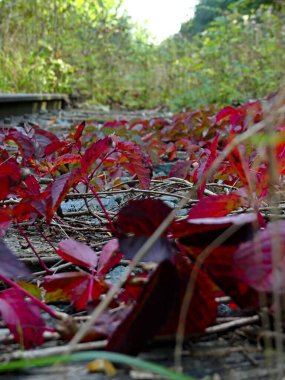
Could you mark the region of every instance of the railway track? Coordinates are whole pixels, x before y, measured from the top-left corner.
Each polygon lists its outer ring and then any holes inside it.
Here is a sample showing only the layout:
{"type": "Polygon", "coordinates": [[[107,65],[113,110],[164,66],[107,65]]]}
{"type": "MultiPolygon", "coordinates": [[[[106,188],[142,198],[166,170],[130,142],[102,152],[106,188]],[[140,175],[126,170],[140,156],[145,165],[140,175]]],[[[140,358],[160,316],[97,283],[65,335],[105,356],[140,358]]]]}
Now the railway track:
{"type": "Polygon", "coordinates": [[[7,128],[20,126],[24,122],[30,122],[40,126],[42,128],[61,134],[65,131],[69,130],[70,126],[77,124],[84,120],[97,125],[102,124],[107,121],[124,119],[128,120],[147,119],[156,116],[167,116],[168,114],[155,110],[129,111],[122,109],[119,110],[111,109],[107,106],[99,106],[94,105],[86,107],[82,105],[74,106],[70,101],[67,95],[59,94],[0,94],[0,128],[7,128]]]}
{"type": "Polygon", "coordinates": [[[61,94],[0,94],[0,118],[15,116],[26,114],[32,114],[37,113],[41,111],[48,110],[58,110],[63,109],[67,107],[69,103],[69,99],[67,95],[61,94]]]}

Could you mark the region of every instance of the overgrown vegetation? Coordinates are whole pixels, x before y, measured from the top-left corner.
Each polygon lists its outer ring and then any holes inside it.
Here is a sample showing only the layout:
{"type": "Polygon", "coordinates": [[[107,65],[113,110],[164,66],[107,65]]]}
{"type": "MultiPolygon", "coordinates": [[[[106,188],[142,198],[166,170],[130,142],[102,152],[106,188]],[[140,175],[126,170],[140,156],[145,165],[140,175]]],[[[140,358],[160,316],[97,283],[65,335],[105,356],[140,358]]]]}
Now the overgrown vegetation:
{"type": "Polygon", "coordinates": [[[169,106],[173,111],[208,103],[222,105],[265,96],[279,87],[284,75],[285,51],[284,9],[281,3],[266,0],[257,2],[246,0],[233,1],[201,0],[197,7],[194,19],[183,25],[181,32],[157,46],[152,44],[147,33],[133,25],[127,14],[123,10],[121,0],[84,1],[78,0],[54,0],[50,2],[39,0],[0,0],[0,88],[1,92],[64,92],[77,94],[96,103],[125,106],[129,108],[149,108],[159,106],[169,106]]]}
{"type": "MultiPolygon", "coordinates": [[[[133,121],[117,120],[104,123],[100,128],[90,121],[74,125],[63,137],[26,122],[19,127],[3,129],[0,135],[0,201],[0,242],[1,268],[0,315],[20,347],[28,349],[45,344],[48,332],[56,333],[53,339],[70,342],[58,354],[68,353],[81,341],[93,343],[98,340],[107,351],[135,355],[142,351],[149,340],[156,336],[176,336],[175,364],[179,369],[184,336],[190,338],[209,332],[208,328],[216,324],[218,313],[218,297],[230,296],[229,310],[238,309],[239,315],[255,314],[255,322],[263,312],[273,320],[277,338],[282,339],[284,320],[280,304],[285,292],[283,277],[285,248],[283,210],[283,179],[285,171],[284,114],[285,92],[284,88],[270,100],[250,102],[238,107],[224,107],[219,111],[208,108],[176,114],[172,117],[133,121]],[[12,229],[23,238],[43,270],[30,272],[19,257],[15,256],[4,241],[12,229]],[[50,247],[58,264],[51,266],[45,261],[33,242],[35,238],[50,247]],[[65,200],[83,199],[87,213],[63,211],[65,200]],[[121,262],[122,257],[129,262],[116,284],[109,281],[108,276],[121,262]],[[180,200],[174,212],[185,211],[184,218],[176,217],[171,207],[161,199],[165,195],[178,196],[180,200]],[[115,213],[103,205],[103,198],[121,197],[115,213]],[[156,164],[164,165],[166,160],[173,165],[169,173],[156,174],[156,164]],[[72,316],[51,308],[55,304],[69,303],[72,316]],[[99,203],[102,213],[92,210],[91,198],[99,203]],[[42,316],[42,310],[57,322],[56,326],[42,316]],[[82,327],[78,322],[78,313],[88,320],[82,327]],[[153,264],[137,266],[141,260],[153,264]],[[70,265],[59,264],[64,259],[70,265]]],[[[0,361],[14,360],[13,354],[8,356],[0,353],[0,361]]],[[[57,353],[43,348],[42,357],[57,353]]],[[[0,366],[0,372],[14,366],[0,366]]],[[[23,368],[24,362],[16,363],[17,368],[23,368]]],[[[15,358],[26,358],[18,352],[15,358]]]]}

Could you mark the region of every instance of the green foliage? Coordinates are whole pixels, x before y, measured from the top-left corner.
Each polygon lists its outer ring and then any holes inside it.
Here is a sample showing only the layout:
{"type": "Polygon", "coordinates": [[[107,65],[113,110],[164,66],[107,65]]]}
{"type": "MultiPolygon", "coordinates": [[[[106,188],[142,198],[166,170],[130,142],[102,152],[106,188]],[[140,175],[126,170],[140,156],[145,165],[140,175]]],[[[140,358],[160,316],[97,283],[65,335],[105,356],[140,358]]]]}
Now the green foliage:
{"type": "Polygon", "coordinates": [[[227,15],[220,17],[210,24],[207,30],[203,33],[190,40],[179,35],[170,42],[176,46],[180,42],[180,53],[175,55],[175,64],[178,69],[176,75],[173,79],[172,97],[168,103],[174,111],[186,107],[194,107],[198,105],[212,103],[220,105],[236,102],[240,102],[266,96],[280,86],[284,77],[284,65],[285,61],[284,44],[285,37],[283,23],[284,13],[261,8],[253,14],[245,15],[236,9],[227,15]]]}
{"type": "Polygon", "coordinates": [[[207,28],[210,23],[218,17],[224,14],[225,10],[229,5],[237,2],[239,0],[200,0],[195,9],[195,13],[194,18],[189,20],[189,21],[182,24],[180,33],[185,36],[191,37],[203,31],[207,28]]]}
{"type": "Polygon", "coordinates": [[[167,106],[176,111],[209,103],[221,105],[237,101],[242,102],[250,98],[262,97],[279,87],[284,76],[285,58],[283,21],[285,12],[282,4],[275,1],[271,7],[272,0],[201,0],[196,9],[196,13],[189,30],[183,24],[181,32],[157,46],[150,44],[147,32],[132,24],[131,20],[121,7],[122,0],[54,0],[49,2],[42,0],[0,0],[0,92],[61,92],[74,93],[95,103],[124,106],[128,108],[150,108],[158,106],[167,106]]]}
{"type": "Polygon", "coordinates": [[[219,17],[224,15],[230,11],[235,9],[244,14],[249,14],[254,12],[262,6],[265,5],[269,5],[277,9],[280,9],[280,4],[274,0],[200,0],[200,2],[196,5],[194,17],[186,22],[182,24],[180,32],[182,36],[190,38],[202,32],[208,28],[210,23],[219,17]]]}

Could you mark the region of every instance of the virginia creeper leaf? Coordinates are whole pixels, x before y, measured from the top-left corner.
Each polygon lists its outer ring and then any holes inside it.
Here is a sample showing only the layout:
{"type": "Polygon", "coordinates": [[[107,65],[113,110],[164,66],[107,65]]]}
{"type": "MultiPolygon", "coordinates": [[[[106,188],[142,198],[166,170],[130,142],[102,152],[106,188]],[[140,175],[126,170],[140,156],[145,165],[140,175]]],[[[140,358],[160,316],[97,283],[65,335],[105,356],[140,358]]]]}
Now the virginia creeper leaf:
{"type": "Polygon", "coordinates": [[[45,330],[45,325],[41,317],[40,308],[31,301],[27,301],[21,292],[16,289],[11,288],[0,292],[0,311],[2,318],[14,336],[15,340],[26,349],[41,345],[44,341],[43,334],[45,330]]]}
{"type": "Polygon", "coordinates": [[[104,245],[101,252],[99,253],[97,271],[98,275],[107,273],[115,266],[120,262],[122,258],[122,254],[119,250],[119,246],[118,241],[117,239],[113,239],[108,242],[108,243],[104,245]]]}
{"type": "Polygon", "coordinates": [[[16,258],[16,257],[3,241],[0,240],[0,257],[1,263],[0,270],[0,274],[6,277],[10,278],[14,278],[20,276],[24,276],[29,275],[29,271],[28,270],[22,262],[16,258]]]}
{"type": "Polygon", "coordinates": [[[82,121],[77,127],[73,137],[75,141],[78,141],[80,138],[84,130],[86,125],[85,121],[82,121]]]}
{"type": "Polygon", "coordinates": [[[259,292],[264,292],[271,293],[275,292],[285,294],[285,283],[284,279],[285,267],[285,237],[284,233],[285,229],[285,221],[269,222],[264,230],[258,232],[255,236],[253,240],[243,243],[234,254],[234,275],[239,279],[245,282],[259,292]],[[275,254],[275,264],[273,257],[275,254]]]}
{"type": "Polygon", "coordinates": [[[158,334],[163,335],[175,335],[178,327],[180,311],[183,303],[186,290],[190,277],[193,271],[198,271],[192,298],[188,308],[185,330],[186,337],[205,331],[206,328],[215,323],[217,316],[217,304],[215,300],[215,294],[214,290],[215,286],[213,282],[207,274],[197,268],[184,257],[176,257],[176,265],[178,277],[178,286],[179,292],[167,321],[158,334]]]}
{"type": "MultiPolygon", "coordinates": [[[[232,299],[240,308],[252,311],[252,309],[256,311],[259,307],[259,299],[257,291],[248,285],[245,281],[238,279],[235,275],[235,270],[234,255],[237,249],[237,246],[230,246],[221,246],[213,250],[207,258],[202,263],[202,270],[206,272],[219,287],[224,291],[226,295],[230,296],[232,299]]],[[[192,258],[194,257],[198,258],[202,250],[196,247],[191,246],[186,248],[192,258]]]]}
{"type": "Polygon", "coordinates": [[[177,295],[177,275],[175,267],[167,260],[160,264],[151,276],[149,281],[145,287],[138,300],[131,311],[114,332],[109,339],[107,346],[107,350],[115,352],[125,353],[135,355],[139,353],[145,346],[149,339],[153,337],[165,321],[173,306],[175,298],[177,295]]]}
{"type": "Polygon", "coordinates": [[[78,242],[72,239],[67,239],[61,241],[58,245],[57,254],[67,261],[71,262],[76,265],[96,269],[98,262],[98,253],[94,252],[90,247],[83,243],[78,242]]]}
{"type": "Polygon", "coordinates": [[[217,217],[222,217],[227,215],[238,208],[242,206],[246,206],[247,204],[246,199],[237,194],[232,193],[227,195],[225,194],[209,196],[203,198],[189,211],[188,215],[188,219],[200,218],[217,217]]]}
{"type": "Polygon", "coordinates": [[[172,222],[171,230],[175,238],[180,238],[180,242],[184,245],[188,246],[205,247],[221,235],[226,230],[232,226],[237,227],[226,240],[223,244],[232,245],[237,245],[244,241],[252,238],[254,230],[254,224],[257,224],[257,215],[254,213],[243,213],[245,214],[234,215],[222,217],[196,218],[172,222]]]}
{"type": "MultiPolygon", "coordinates": [[[[67,297],[75,307],[77,311],[82,310],[86,310],[89,303],[97,302],[102,294],[106,293],[109,287],[104,281],[95,277],[91,275],[79,272],[69,272],[65,273],[56,274],[49,276],[45,276],[43,284],[44,289],[47,291],[47,296],[51,292],[55,292],[60,288],[65,299],[67,297]]],[[[61,296],[59,293],[59,297],[61,296]]]]}
{"type": "Polygon", "coordinates": [[[152,163],[150,158],[143,150],[141,146],[133,142],[129,141],[119,141],[117,147],[118,150],[121,154],[121,158],[119,162],[132,174],[138,175],[137,176],[140,184],[143,189],[148,189],[149,187],[152,174],[152,163]],[[121,159],[125,157],[126,161],[121,159]]]}
{"type": "Polygon", "coordinates": [[[10,129],[8,134],[5,137],[5,141],[9,140],[13,140],[18,146],[22,156],[24,165],[28,160],[28,159],[34,157],[35,155],[35,148],[30,138],[19,130],[15,129],[10,129]]]}
{"type": "Polygon", "coordinates": [[[92,144],[91,146],[86,149],[84,154],[81,159],[82,173],[83,174],[87,173],[88,171],[94,163],[98,158],[102,158],[108,153],[115,149],[116,145],[115,140],[111,137],[113,136],[109,136],[105,138],[97,141],[92,144]]]}
{"type": "MultiPolygon", "coordinates": [[[[142,261],[160,262],[167,259],[171,260],[174,254],[171,244],[167,239],[162,237],[156,240],[156,241],[143,257],[142,261]]],[[[132,260],[135,255],[138,251],[145,243],[148,239],[148,237],[143,237],[133,236],[135,237],[123,238],[119,238],[119,243],[120,251],[124,254],[124,258],[132,260]]]]}
{"type": "Polygon", "coordinates": [[[75,186],[79,181],[81,177],[81,173],[80,169],[75,169],[59,177],[46,189],[46,193],[49,194],[49,203],[47,215],[47,221],[50,221],[60,205],[60,204],[73,186],[75,186]]]}
{"type": "Polygon", "coordinates": [[[132,234],[136,236],[150,236],[159,226],[168,215],[172,211],[170,207],[160,200],[152,199],[145,199],[141,200],[133,200],[129,201],[127,205],[121,208],[118,214],[117,221],[117,229],[119,236],[125,237],[127,235],[132,234]]]}

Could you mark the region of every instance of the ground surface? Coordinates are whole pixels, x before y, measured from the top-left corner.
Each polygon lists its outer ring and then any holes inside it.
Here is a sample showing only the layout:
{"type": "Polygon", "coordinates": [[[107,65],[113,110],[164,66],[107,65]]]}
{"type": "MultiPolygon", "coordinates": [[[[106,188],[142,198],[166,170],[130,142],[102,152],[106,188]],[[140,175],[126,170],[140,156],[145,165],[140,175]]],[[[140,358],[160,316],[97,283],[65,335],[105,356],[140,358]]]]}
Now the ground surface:
{"type": "MultiPolygon", "coordinates": [[[[207,379],[248,380],[276,378],[276,371],[269,358],[265,356],[259,344],[258,335],[260,331],[259,327],[252,323],[247,326],[221,329],[218,333],[209,331],[205,336],[185,343],[183,355],[183,371],[197,379],[207,379]]],[[[103,227],[106,221],[94,199],[89,199],[89,205],[95,215],[90,216],[81,199],[75,199],[71,197],[62,207],[63,216],[69,226],[65,228],[54,223],[49,227],[43,226],[44,231],[49,237],[53,245],[68,236],[78,239],[87,243],[92,247],[99,250],[110,238],[103,227]]],[[[60,135],[67,131],[71,124],[84,120],[91,119],[98,124],[113,119],[147,118],[154,115],[149,112],[132,113],[99,111],[95,110],[77,109],[73,110],[19,117],[0,120],[0,125],[6,128],[25,121],[31,121],[60,135]]],[[[89,373],[84,363],[76,364],[60,365],[26,370],[25,372],[0,375],[4,379],[42,380],[59,379],[107,379],[106,375],[89,373]]],[[[18,233],[15,228],[10,228],[5,240],[11,249],[35,272],[42,271],[35,256],[23,238],[18,233]]],[[[158,180],[152,182],[150,192],[175,207],[183,192],[187,188],[187,184],[171,180],[158,180]]],[[[48,266],[63,264],[55,254],[51,245],[39,237],[39,232],[32,227],[26,226],[26,233],[37,251],[48,266]]],[[[173,342],[163,343],[156,342],[140,357],[171,367],[173,363],[173,342]]],[[[125,202],[138,196],[139,192],[134,190],[123,192],[115,192],[101,195],[110,214],[114,215],[125,202]]],[[[122,379],[142,379],[154,378],[147,374],[139,373],[125,368],[119,368],[115,378],[122,379]]],[[[18,345],[7,342],[0,338],[0,356],[18,350],[18,345]]],[[[219,324],[231,321],[237,322],[241,316],[224,315],[221,308],[219,324]]],[[[156,167],[156,174],[160,175],[169,172],[169,167],[166,162],[165,166],[156,167]]],[[[114,282],[124,268],[123,264],[119,269],[112,274],[110,280],[114,282]]],[[[59,340],[52,340],[44,346],[55,346],[64,344],[59,340]]],[[[2,326],[0,337],[7,336],[7,330],[2,326]]],[[[187,213],[185,208],[180,215],[187,213]]],[[[64,309],[64,304],[59,306],[64,309]]]]}

